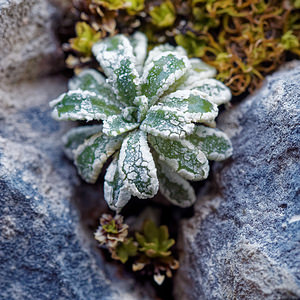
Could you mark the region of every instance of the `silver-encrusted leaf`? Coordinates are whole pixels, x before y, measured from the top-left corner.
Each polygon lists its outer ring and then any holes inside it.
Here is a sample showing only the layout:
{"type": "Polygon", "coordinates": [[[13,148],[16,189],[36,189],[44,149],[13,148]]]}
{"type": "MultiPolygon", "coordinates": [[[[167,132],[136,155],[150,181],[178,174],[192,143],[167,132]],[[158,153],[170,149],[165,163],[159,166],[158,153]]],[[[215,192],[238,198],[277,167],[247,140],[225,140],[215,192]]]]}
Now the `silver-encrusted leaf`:
{"type": "Polygon", "coordinates": [[[106,201],[111,209],[117,211],[118,214],[123,207],[127,204],[131,197],[131,193],[128,190],[124,185],[124,183],[119,174],[118,167],[118,163],[119,155],[116,155],[111,163],[107,169],[105,177],[104,186],[104,197],[106,201]]]}
{"type": "Polygon", "coordinates": [[[217,80],[212,78],[208,78],[208,79],[199,80],[199,81],[195,83],[193,88],[197,90],[206,95],[206,98],[212,102],[217,103],[215,104],[220,105],[229,102],[231,99],[231,94],[230,89],[221,82],[217,80]]]}
{"type": "Polygon", "coordinates": [[[95,120],[105,120],[108,116],[112,115],[119,114],[121,111],[117,104],[113,101],[100,94],[93,92],[85,90],[85,91],[79,89],[77,90],[72,90],[68,92],[63,94],[58,98],[50,102],[50,105],[53,109],[52,113],[52,117],[57,120],[84,120],[88,121],[95,120]]]}
{"type": "Polygon", "coordinates": [[[165,91],[179,79],[183,76],[189,67],[189,62],[187,57],[178,55],[178,54],[170,52],[164,52],[159,56],[155,57],[149,64],[145,65],[144,71],[143,75],[141,79],[141,94],[146,96],[149,100],[149,107],[153,105],[165,91]]]}
{"type": "Polygon", "coordinates": [[[64,147],[64,150],[69,159],[73,159],[74,157],[73,151],[77,149],[79,145],[83,144],[85,140],[86,139],[97,133],[103,132],[102,131],[102,125],[90,125],[92,126],[87,126],[75,127],[69,130],[62,138],[63,143],[64,147]]]}
{"type": "Polygon", "coordinates": [[[104,76],[100,73],[97,71],[93,69],[85,69],[77,75],[73,77],[73,78],[69,80],[68,85],[69,90],[75,90],[79,89],[83,90],[96,91],[98,87],[104,85],[102,84],[106,84],[106,80],[104,76]]]}
{"type": "Polygon", "coordinates": [[[124,133],[132,130],[140,126],[140,124],[135,122],[135,123],[128,122],[122,115],[114,115],[116,116],[111,116],[106,119],[103,123],[103,131],[106,135],[111,136],[117,136],[124,133]]]}
{"type": "Polygon", "coordinates": [[[188,135],[192,133],[195,125],[191,123],[191,119],[188,119],[185,114],[180,111],[174,110],[166,110],[164,106],[155,105],[148,111],[144,120],[141,124],[140,128],[144,131],[156,136],[160,136],[164,138],[173,139],[177,140],[183,138],[188,135]]]}
{"type": "Polygon", "coordinates": [[[182,207],[188,207],[194,204],[196,200],[196,196],[193,188],[187,180],[183,179],[180,175],[176,173],[172,170],[170,168],[167,164],[160,160],[158,160],[156,166],[157,164],[157,171],[159,182],[160,188],[160,192],[173,204],[182,207]]]}
{"type": "Polygon", "coordinates": [[[87,182],[91,183],[95,183],[100,173],[103,166],[106,161],[114,152],[120,148],[122,141],[124,137],[122,136],[114,137],[110,137],[102,133],[99,133],[94,135],[88,139],[86,139],[84,143],[77,148],[74,153],[75,160],[75,164],[81,177],[87,182]]]}
{"type": "Polygon", "coordinates": [[[159,104],[165,109],[172,110],[175,112],[181,113],[185,115],[187,120],[190,120],[194,122],[205,122],[210,121],[215,119],[218,114],[218,108],[216,104],[207,99],[206,95],[196,90],[179,90],[164,97],[159,104]]]}
{"type": "Polygon", "coordinates": [[[124,182],[125,187],[130,191],[132,195],[136,196],[143,199],[152,197],[158,192],[158,182],[155,164],[147,142],[146,135],[143,131],[137,129],[136,131],[130,132],[123,142],[120,152],[119,165],[119,169],[120,175],[124,182]]]}
{"type": "Polygon", "coordinates": [[[175,53],[182,56],[187,56],[187,53],[183,47],[179,46],[175,47],[169,44],[162,44],[164,45],[159,45],[154,47],[153,49],[149,51],[147,58],[145,62],[145,66],[152,62],[153,61],[158,57],[162,55],[167,52],[170,52],[175,53]]]}
{"type": "Polygon", "coordinates": [[[201,150],[206,155],[209,160],[213,160],[220,161],[224,160],[232,155],[232,145],[230,140],[225,133],[217,129],[207,127],[198,125],[193,134],[187,137],[190,142],[201,150]]]}
{"type": "Polygon", "coordinates": [[[202,151],[196,148],[193,144],[186,140],[180,140],[180,141],[164,139],[160,137],[156,137],[148,134],[148,139],[150,143],[155,150],[158,154],[160,159],[164,161],[176,172],[184,178],[190,180],[202,180],[207,178],[209,170],[209,166],[208,161],[206,157],[202,151]]]}
{"type": "Polygon", "coordinates": [[[145,60],[147,53],[147,39],[146,35],[141,32],[135,32],[129,39],[131,44],[133,48],[133,52],[136,58],[136,68],[140,74],[142,73],[145,60]]]}
{"type": "Polygon", "coordinates": [[[116,36],[104,39],[94,44],[92,50],[96,58],[100,64],[108,78],[107,82],[111,84],[118,100],[126,106],[131,106],[137,94],[137,90],[139,83],[139,75],[135,67],[136,59],[133,53],[133,49],[128,39],[123,35],[116,35],[116,36]]]}

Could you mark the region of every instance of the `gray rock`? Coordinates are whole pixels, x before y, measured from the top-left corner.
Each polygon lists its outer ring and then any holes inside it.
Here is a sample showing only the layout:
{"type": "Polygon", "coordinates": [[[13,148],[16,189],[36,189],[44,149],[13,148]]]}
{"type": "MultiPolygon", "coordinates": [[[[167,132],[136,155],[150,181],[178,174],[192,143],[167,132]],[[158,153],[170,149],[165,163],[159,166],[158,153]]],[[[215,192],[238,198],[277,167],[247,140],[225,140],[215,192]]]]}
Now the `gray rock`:
{"type": "MultiPolygon", "coordinates": [[[[104,208],[103,194],[99,186],[84,185],[79,179],[74,167],[65,157],[62,151],[61,136],[69,128],[69,124],[55,121],[51,118],[48,102],[66,90],[66,79],[60,76],[41,78],[41,76],[60,70],[63,66],[63,54],[54,33],[54,27],[61,16],[61,11],[44,0],[0,0],[0,226],[0,300],[25,299],[142,299],[152,295],[151,288],[139,286],[132,277],[103,258],[88,226],[95,226],[94,221],[104,208]]],[[[64,5],[70,0],[64,0],[64,5]]]]}
{"type": "Polygon", "coordinates": [[[232,158],[223,163],[214,164],[213,177],[201,194],[195,208],[195,217],[182,223],[180,231],[181,248],[180,267],[175,280],[175,298],[191,300],[202,299],[300,299],[300,199],[299,195],[300,177],[300,134],[299,130],[300,116],[300,63],[293,62],[284,69],[268,77],[262,89],[239,105],[224,113],[219,121],[219,125],[231,136],[234,149],[232,158]]]}
{"type": "Polygon", "coordinates": [[[26,78],[30,78],[55,72],[63,67],[63,53],[55,36],[54,31],[55,24],[58,24],[61,17],[61,12],[46,0],[0,0],[0,82],[15,82],[26,78]]]}
{"type": "Polygon", "coordinates": [[[118,299],[147,299],[146,291],[151,294],[149,289],[143,290],[129,275],[121,271],[114,265],[104,260],[92,236],[92,231],[87,231],[78,214],[75,204],[84,201],[86,207],[93,206],[97,201],[98,213],[101,208],[101,192],[97,185],[95,194],[90,186],[81,184],[74,167],[64,156],[61,145],[61,137],[70,125],[51,120],[48,102],[66,89],[65,78],[57,76],[13,85],[1,85],[0,94],[0,299],[6,300],[19,299],[118,299]],[[94,204],[89,201],[94,198],[94,204]],[[82,199],[80,195],[87,196],[82,199]]]}

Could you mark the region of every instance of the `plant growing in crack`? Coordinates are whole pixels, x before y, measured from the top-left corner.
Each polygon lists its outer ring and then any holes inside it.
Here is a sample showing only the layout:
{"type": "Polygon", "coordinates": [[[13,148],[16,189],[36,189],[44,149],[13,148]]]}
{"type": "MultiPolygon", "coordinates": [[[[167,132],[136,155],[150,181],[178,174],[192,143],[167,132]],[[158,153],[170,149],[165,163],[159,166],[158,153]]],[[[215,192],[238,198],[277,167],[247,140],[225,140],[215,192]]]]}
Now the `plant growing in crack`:
{"type": "Polygon", "coordinates": [[[213,128],[218,112],[218,105],[228,102],[231,97],[229,89],[220,82],[212,78],[215,74],[215,69],[205,64],[199,59],[188,59],[184,48],[165,45],[157,46],[147,54],[147,39],[142,33],[137,32],[130,39],[123,35],[119,35],[101,40],[93,45],[92,51],[107,78],[95,70],[87,69],[69,81],[69,91],[50,103],[53,109],[52,116],[58,120],[99,121],[99,124],[75,128],[62,137],[67,155],[74,160],[81,178],[90,183],[95,183],[104,164],[111,155],[113,158],[106,172],[104,187],[104,196],[110,208],[119,212],[133,196],[140,198],[151,198],[160,190],[163,195],[174,204],[184,207],[192,205],[196,199],[194,191],[188,180],[198,181],[207,178],[209,171],[209,160],[224,160],[232,154],[231,142],[224,133],[213,128]]]}
{"type": "Polygon", "coordinates": [[[175,244],[175,240],[169,238],[168,227],[163,225],[158,227],[153,221],[147,220],[143,223],[142,233],[135,232],[135,237],[128,237],[128,225],[123,222],[123,217],[119,215],[113,217],[108,214],[103,214],[100,219],[100,225],[95,233],[95,239],[99,242],[101,246],[109,251],[113,259],[121,261],[123,264],[128,262],[130,258],[132,263],[131,267],[134,272],[139,271],[151,276],[153,276],[154,281],[161,286],[166,276],[170,278],[173,276],[172,271],[176,270],[179,266],[179,262],[174,258],[170,249],[175,244]]]}

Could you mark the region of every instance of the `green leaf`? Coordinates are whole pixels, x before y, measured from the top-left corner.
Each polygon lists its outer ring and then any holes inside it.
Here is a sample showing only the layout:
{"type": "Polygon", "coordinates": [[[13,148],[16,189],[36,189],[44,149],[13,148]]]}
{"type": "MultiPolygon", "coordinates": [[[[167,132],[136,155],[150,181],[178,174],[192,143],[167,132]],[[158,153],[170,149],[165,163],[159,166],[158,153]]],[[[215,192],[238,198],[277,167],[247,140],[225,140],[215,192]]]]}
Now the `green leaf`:
{"type": "Polygon", "coordinates": [[[207,45],[206,41],[202,38],[197,36],[193,33],[190,31],[188,31],[184,34],[178,34],[175,36],[175,40],[177,44],[183,47],[187,51],[189,56],[196,57],[201,57],[206,54],[205,53],[205,49],[207,45]]]}
{"type": "Polygon", "coordinates": [[[125,121],[126,120],[128,122],[135,123],[137,120],[137,114],[138,108],[135,106],[130,106],[123,109],[121,114],[125,121]]]}
{"type": "Polygon", "coordinates": [[[159,181],[160,192],[173,204],[182,207],[188,207],[194,204],[196,200],[196,196],[193,188],[188,181],[184,179],[179,175],[170,169],[168,165],[162,161],[158,160],[156,164],[157,168],[157,172],[159,181]]]}
{"type": "Polygon", "coordinates": [[[92,125],[90,126],[85,126],[77,127],[73,128],[66,133],[62,138],[62,139],[64,146],[64,150],[69,159],[73,159],[74,156],[73,151],[78,148],[78,146],[84,143],[85,139],[86,139],[97,133],[102,132],[102,125],[92,125]]]}
{"type": "Polygon", "coordinates": [[[119,231],[117,227],[116,222],[113,218],[111,221],[103,225],[102,224],[102,229],[107,233],[111,233],[117,235],[119,234],[119,231]]]}
{"type": "Polygon", "coordinates": [[[120,148],[122,142],[123,136],[113,137],[109,137],[102,133],[98,133],[89,138],[85,140],[84,144],[79,146],[74,153],[75,159],[75,164],[81,177],[87,182],[91,183],[95,183],[100,173],[103,166],[106,161],[114,152],[120,148]]]}
{"type": "Polygon", "coordinates": [[[108,204],[111,209],[117,211],[118,214],[123,207],[127,204],[131,197],[131,193],[126,189],[121,178],[119,174],[118,167],[118,161],[119,157],[117,154],[107,169],[105,177],[104,188],[104,196],[105,200],[108,204]]]}
{"type": "Polygon", "coordinates": [[[86,57],[90,57],[92,53],[91,49],[92,49],[93,44],[98,41],[101,37],[101,33],[96,31],[90,26],[87,23],[83,22],[77,22],[75,28],[77,37],[70,39],[70,45],[72,49],[78,52],[79,52],[86,57]]]}
{"type": "Polygon", "coordinates": [[[216,129],[203,126],[197,126],[195,132],[187,138],[190,142],[202,151],[206,155],[209,160],[221,161],[231,156],[232,154],[232,146],[230,140],[225,133],[221,132],[222,131],[216,129]]]}
{"type": "Polygon", "coordinates": [[[146,243],[144,244],[151,243],[155,242],[154,243],[158,244],[159,240],[159,227],[157,227],[155,223],[151,220],[146,220],[143,225],[143,232],[145,236],[146,240],[146,243]]]}
{"type": "Polygon", "coordinates": [[[112,85],[114,91],[119,101],[126,106],[131,106],[136,95],[138,84],[139,86],[139,76],[135,67],[136,59],[133,53],[133,49],[128,39],[123,35],[116,35],[116,36],[105,39],[95,44],[92,49],[93,52],[108,78],[107,82],[112,85]]]}
{"type": "Polygon", "coordinates": [[[139,245],[143,246],[144,245],[146,241],[145,237],[141,234],[137,232],[135,232],[135,236],[137,241],[138,241],[139,245]]]}
{"type": "MultiPolygon", "coordinates": [[[[97,91],[96,88],[101,85],[105,84],[106,81],[104,76],[100,73],[93,69],[85,69],[77,75],[73,77],[73,78],[69,80],[68,85],[69,90],[76,90],[78,89],[92,91],[97,91]]],[[[113,93],[111,89],[110,88],[110,92],[113,96],[113,93]]]]}
{"type": "Polygon", "coordinates": [[[143,68],[143,67],[147,53],[147,38],[144,33],[139,32],[135,32],[129,39],[131,44],[133,48],[133,52],[135,56],[136,60],[136,68],[141,75],[143,68]]]}
{"type": "Polygon", "coordinates": [[[201,94],[198,90],[180,90],[175,92],[168,95],[161,100],[161,104],[164,109],[171,110],[175,112],[179,112],[185,115],[186,119],[195,122],[204,122],[214,120],[218,114],[218,109],[216,104],[206,99],[205,95],[201,94]]]}
{"type": "Polygon", "coordinates": [[[73,90],[63,94],[58,98],[50,102],[50,105],[53,109],[52,113],[52,117],[57,120],[84,120],[88,121],[95,120],[105,120],[108,116],[118,114],[121,112],[118,106],[112,101],[94,92],[87,91],[83,91],[78,89],[79,90],[73,90]]]}
{"type": "Polygon", "coordinates": [[[160,249],[161,253],[165,256],[169,256],[171,253],[166,251],[168,251],[169,247],[170,248],[175,244],[175,240],[173,239],[169,239],[167,240],[163,240],[160,245],[160,249]]]}
{"type": "Polygon", "coordinates": [[[149,107],[148,108],[149,101],[147,97],[142,95],[143,96],[137,96],[134,101],[134,104],[137,108],[138,106],[137,116],[137,120],[138,122],[142,122],[144,119],[148,111],[149,107]]]}
{"type": "Polygon", "coordinates": [[[216,69],[213,67],[203,62],[201,59],[197,58],[193,58],[189,60],[191,66],[188,71],[185,75],[180,81],[180,84],[175,88],[178,89],[191,89],[196,86],[198,86],[198,81],[204,79],[214,77],[216,74],[216,69]]]}
{"type": "Polygon", "coordinates": [[[218,105],[229,102],[231,99],[231,93],[229,88],[227,87],[221,82],[217,80],[212,78],[211,78],[200,80],[194,84],[193,88],[199,91],[205,95],[208,100],[218,105]]]}
{"type": "Polygon", "coordinates": [[[153,197],[157,193],[158,189],[158,182],[155,165],[153,159],[150,149],[147,142],[146,135],[143,131],[139,130],[135,130],[137,131],[130,132],[123,142],[120,153],[119,165],[119,169],[120,175],[124,181],[124,185],[133,195],[143,199],[153,197]]]}
{"type": "Polygon", "coordinates": [[[149,135],[148,138],[149,141],[155,150],[159,155],[159,159],[164,161],[176,172],[184,178],[190,180],[202,180],[208,177],[209,167],[208,161],[205,155],[191,143],[186,140],[177,141],[173,140],[169,140],[149,135]]]}
{"type": "Polygon", "coordinates": [[[159,241],[162,242],[166,240],[168,240],[169,236],[168,227],[165,225],[163,225],[159,227],[159,241]]]}
{"type": "Polygon", "coordinates": [[[175,240],[169,238],[168,228],[164,225],[159,227],[151,220],[146,220],[143,225],[143,234],[136,233],[136,238],[139,244],[139,251],[144,253],[147,256],[153,258],[161,258],[166,257],[171,255],[171,251],[168,251],[169,248],[175,244],[175,240]]]}
{"type": "Polygon", "coordinates": [[[169,44],[164,44],[156,46],[151,50],[149,52],[147,58],[145,62],[145,66],[149,64],[155,60],[158,57],[162,55],[170,52],[175,53],[182,56],[187,56],[187,54],[183,47],[179,46],[175,47],[169,44]]]}
{"type": "Polygon", "coordinates": [[[128,238],[128,239],[118,245],[116,249],[116,254],[118,258],[122,263],[126,263],[129,257],[136,256],[137,254],[137,246],[133,240],[132,238],[128,238]]]}
{"type": "Polygon", "coordinates": [[[171,26],[175,21],[176,17],[176,13],[175,8],[172,2],[168,0],[165,0],[161,5],[153,7],[151,8],[149,13],[152,19],[151,20],[152,24],[160,28],[163,28],[171,26]]]}
{"type": "Polygon", "coordinates": [[[181,56],[175,53],[165,52],[159,56],[152,59],[154,60],[145,66],[143,75],[141,79],[141,94],[145,95],[149,100],[149,106],[153,105],[166,90],[172,85],[180,78],[182,77],[187,70],[189,66],[189,61],[185,56],[181,56]]]}
{"type": "Polygon", "coordinates": [[[151,107],[147,114],[145,119],[140,126],[141,130],[145,131],[153,135],[171,139],[180,139],[192,133],[195,125],[191,123],[191,120],[187,118],[184,114],[179,111],[172,111],[168,110],[167,111],[165,107],[158,105],[151,107]]]}
{"type": "MultiPolygon", "coordinates": [[[[139,127],[141,125],[140,124],[136,122],[132,122],[128,121],[129,116],[122,114],[123,115],[119,115],[109,116],[103,123],[103,131],[106,135],[111,136],[117,136],[124,133],[132,130],[139,127]]],[[[125,109],[126,113],[128,110],[125,109]]]]}
{"type": "Polygon", "coordinates": [[[115,105],[119,107],[120,105],[117,101],[114,93],[111,86],[110,85],[106,83],[106,80],[104,76],[100,73],[93,69],[87,69],[82,71],[79,75],[75,76],[70,80],[68,84],[69,90],[86,90],[91,92],[95,92],[96,94],[101,95],[101,97],[106,99],[110,102],[114,103],[115,105]]]}
{"type": "Polygon", "coordinates": [[[191,68],[192,72],[197,74],[198,78],[198,79],[211,78],[215,76],[216,74],[216,69],[213,67],[207,64],[200,59],[198,58],[192,58],[189,60],[191,64],[191,68]]]}
{"type": "Polygon", "coordinates": [[[128,0],[126,1],[127,7],[127,11],[129,15],[134,15],[143,10],[144,8],[144,0],[128,0]]]}
{"type": "MultiPolygon", "coordinates": [[[[290,50],[294,48],[298,48],[299,49],[300,44],[299,39],[300,38],[295,35],[294,35],[292,30],[289,30],[282,35],[280,44],[282,45],[285,50],[290,50]]],[[[300,1],[299,2],[300,4],[300,1]]]]}

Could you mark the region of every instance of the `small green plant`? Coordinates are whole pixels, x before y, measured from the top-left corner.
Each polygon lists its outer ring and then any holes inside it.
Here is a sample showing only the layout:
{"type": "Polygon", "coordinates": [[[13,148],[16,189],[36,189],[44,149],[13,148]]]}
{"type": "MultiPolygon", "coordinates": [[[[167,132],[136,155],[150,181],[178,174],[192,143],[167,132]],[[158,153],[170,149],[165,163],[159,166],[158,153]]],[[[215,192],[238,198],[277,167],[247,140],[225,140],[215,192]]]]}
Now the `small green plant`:
{"type": "Polygon", "coordinates": [[[127,9],[127,12],[130,14],[134,14],[144,9],[144,0],[95,0],[91,2],[93,5],[97,5],[104,6],[102,7],[109,9],[107,10],[127,9]]]}
{"type": "Polygon", "coordinates": [[[175,23],[176,15],[175,8],[171,1],[166,1],[161,4],[161,5],[153,7],[151,9],[149,13],[151,17],[152,24],[160,28],[163,28],[171,26],[175,23]]]}
{"type": "Polygon", "coordinates": [[[172,270],[176,270],[179,266],[179,262],[174,258],[170,249],[175,243],[175,239],[169,239],[168,227],[164,226],[157,227],[153,221],[147,220],[143,223],[142,233],[136,232],[135,237],[128,237],[128,225],[123,223],[123,217],[119,215],[113,217],[107,214],[103,214],[100,219],[100,225],[95,234],[95,238],[100,244],[103,247],[111,252],[111,257],[116,260],[119,260],[123,263],[127,263],[131,257],[133,271],[143,271],[147,274],[151,275],[157,284],[162,284],[166,276],[170,278],[172,275],[172,270]]]}
{"type": "Polygon", "coordinates": [[[163,225],[159,227],[156,226],[154,222],[150,220],[145,220],[143,227],[143,233],[136,232],[135,235],[137,241],[139,245],[138,251],[141,253],[134,263],[132,267],[134,271],[138,271],[146,269],[150,270],[153,274],[153,278],[158,285],[162,284],[165,278],[165,275],[170,278],[172,275],[172,270],[176,270],[179,266],[179,262],[173,257],[170,249],[175,243],[175,239],[169,239],[169,234],[167,226],[163,225]]]}
{"type": "Polygon", "coordinates": [[[75,128],[66,134],[63,139],[67,155],[74,160],[81,178],[90,183],[95,183],[105,162],[110,156],[114,156],[106,172],[104,187],[104,197],[111,209],[120,211],[130,199],[132,195],[143,199],[153,197],[160,190],[163,195],[174,204],[184,207],[192,205],[196,199],[194,191],[188,180],[198,181],[207,178],[209,171],[209,160],[224,160],[232,154],[231,142],[223,132],[205,125],[213,126],[218,113],[218,105],[229,101],[231,97],[229,89],[220,82],[212,78],[215,74],[215,69],[205,64],[199,59],[188,59],[184,48],[167,45],[159,46],[150,51],[146,60],[147,39],[142,33],[138,32],[130,38],[120,34],[93,44],[92,51],[108,79],[98,72],[90,69],[83,71],[69,82],[69,91],[50,103],[53,109],[52,116],[58,120],[98,121],[100,124],[75,128]]]}
{"type": "Polygon", "coordinates": [[[125,224],[123,224],[123,218],[121,215],[117,215],[114,219],[111,215],[107,214],[103,214],[101,218],[100,219],[100,226],[98,230],[95,234],[95,238],[99,241],[100,244],[105,244],[109,249],[113,249],[117,247],[118,242],[124,242],[124,241],[128,234],[128,226],[125,224]]]}
{"type": "MultiPolygon", "coordinates": [[[[246,1],[224,0],[191,0],[187,1],[153,0],[75,0],[71,11],[76,12],[76,22],[79,15],[82,21],[86,22],[105,37],[119,33],[132,33],[137,30],[141,30],[147,34],[151,46],[167,42],[176,43],[184,48],[191,57],[198,57],[218,70],[217,79],[226,84],[234,95],[239,95],[246,91],[251,92],[260,86],[265,76],[275,70],[286,61],[300,56],[300,0],[250,0],[246,1]],[[106,24],[115,24],[112,27],[106,24]]],[[[76,70],[84,64],[93,63],[85,61],[80,53],[76,52],[76,57],[70,55],[67,61],[68,66],[76,70]]]]}
{"type": "Polygon", "coordinates": [[[95,233],[95,239],[110,252],[113,259],[120,260],[123,264],[127,261],[130,256],[135,256],[137,252],[137,244],[132,238],[128,238],[128,225],[123,223],[123,218],[120,214],[113,217],[109,214],[103,214],[100,219],[100,225],[98,229],[95,233]]]}
{"type": "Polygon", "coordinates": [[[77,22],[76,25],[76,31],[77,37],[70,39],[70,47],[74,50],[81,53],[82,54],[86,57],[90,57],[92,54],[92,48],[93,44],[99,40],[101,36],[102,35],[98,32],[97,32],[85,22],[77,22]]]}

